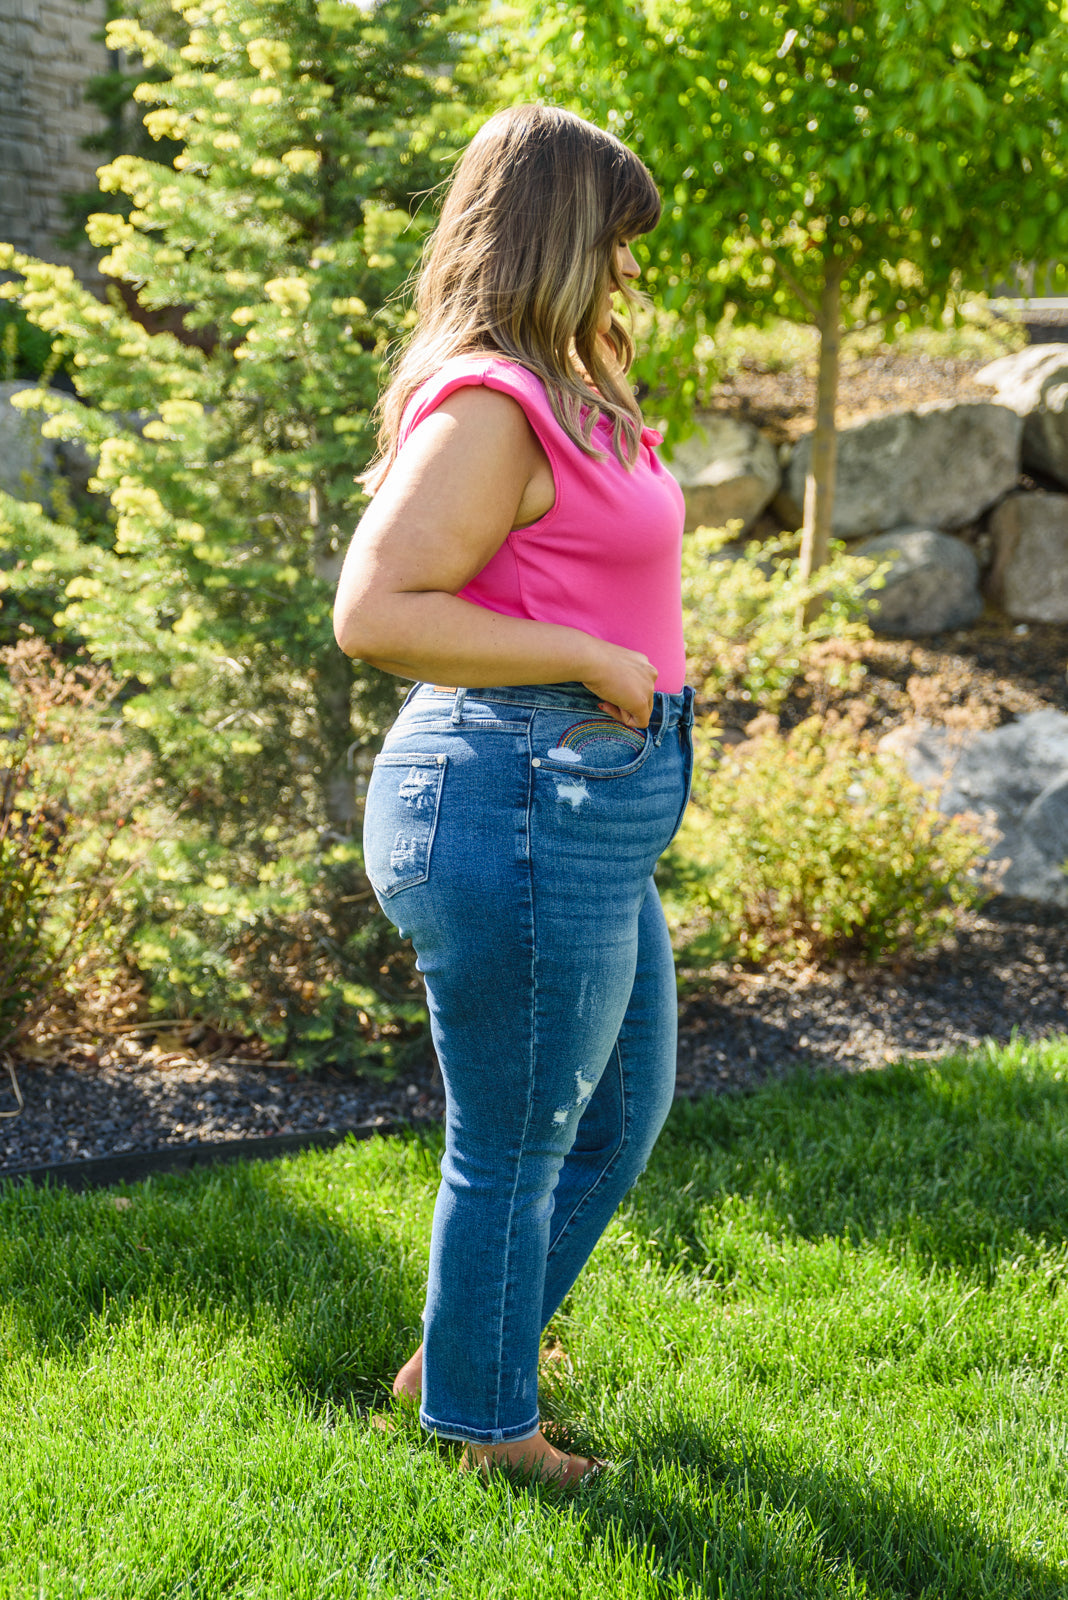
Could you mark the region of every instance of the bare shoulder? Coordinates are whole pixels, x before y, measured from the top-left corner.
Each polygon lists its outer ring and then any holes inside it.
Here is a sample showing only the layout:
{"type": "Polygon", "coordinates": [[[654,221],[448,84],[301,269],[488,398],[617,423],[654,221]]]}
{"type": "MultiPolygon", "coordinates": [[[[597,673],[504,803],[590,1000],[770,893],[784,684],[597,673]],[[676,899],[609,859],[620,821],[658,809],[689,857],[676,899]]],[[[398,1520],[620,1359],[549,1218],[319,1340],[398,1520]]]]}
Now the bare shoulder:
{"type": "Polygon", "coordinates": [[[465,508],[466,515],[484,528],[501,522],[504,531],[528,525],[542,516],[554,505],[556,491],[552,468],[541,443],[520,402],[499,390],[480,384],[468,384],[451,392],[409,433],[375,498],[380,507],[419,496],[431,507],[439,524],[444,505],[454,501],[465,508]]]}
{"type": "Polygon", "coordinates": [[[508,395],[481,385],[465,385],[446,396],[409,434],[379,492],[395,493],[417,482],[441,494],[446,480],[460,473],[468,498],[483,488],[498,488],[513,499],[513,511],[530,477],[537,472],[544,453],[521,405],[508,395]]]}
{"type": "MultiPolygon", "coordinates": [[[[534,439],[534,435],[521,404],[509,395],[483,384],[467,384],[451,392],[425,420],[421,427],[432,424],[436,417],[450,432],[479,437],[483,445],[498,445],[503,449],[515,448],[516,444],[534,439]]],[[[412,437],[419,433],[418,427],[412,437]]]]}

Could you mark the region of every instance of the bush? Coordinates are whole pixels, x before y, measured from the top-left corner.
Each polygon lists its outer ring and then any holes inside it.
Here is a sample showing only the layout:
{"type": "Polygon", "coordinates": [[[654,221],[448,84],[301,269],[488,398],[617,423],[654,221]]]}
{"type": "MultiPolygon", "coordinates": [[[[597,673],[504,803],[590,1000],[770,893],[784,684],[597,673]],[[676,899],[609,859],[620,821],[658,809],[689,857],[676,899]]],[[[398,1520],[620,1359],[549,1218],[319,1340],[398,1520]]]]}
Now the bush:
{"type": "Polygon", "coordinates": [[[942,816],[896,758],[880,754],[844,720],[834,723],[812,717],[784,737],[770,725],[741,747],[722,749],[713,724],[697,729],[694,801],[664,867],[665,893],[682,967],[697,967],[711,960],[818,962],[848,957],[874,963],[889,955],[926,949],[947,934],[963,908],[979,904],[990,890],[983,866],[985,840],[974,825],[942,816]]]}
{"type": "Polygon", "coordinates": [[[685,538],[683,550],[683,593],[685,632],[691,643],[691,680],[702,695],[715,699],[735,692],[774,712],[799,680],[812,674],[833,688],[852,685],[863,672],[849,646],[872,636],[864,616],[866,593],[881,586],[890,565],[846,553],[844,544],[834,543],[830,560],[811,581],[801,578],[797,537],[784,534],[775,539],[749,542],[732,556],[724,549],[738,532],[739,523],[725,529],[699,528],[685,538]],[[822,611],[804,627],[801,618],[809,599],[822,596],[822,611]]]}
{"type": "Polygon", "coordinates": [[[71,365],[78,399],[39,392],[47,435],[81,441],[97,459],[94,511],[45,514],[0,495],[1,578],[24,613],[40,603],[41,578],[60,585],[62,609],[51,606],[56,632],[128,681],[122,716],[150,755],[174,824],[139,876],[133,950],[151,985],[151,1009],[202,1016],[261,1033],[276,1052],[307,1064],[383,1056],[419,1022],[421,992],[409,958],[376,906],[361,868],[357,780],[403,690],[397,679],[351,667],[335,646],[329,613],[342,555],[365,500],[354,480],[374,450],[373,414],[387,351],[408,326],[403,290],[428,226],[417,197],[437,185],[467,134],[473,75],[467,60],[476,13],[416,0],[384,0],[371,11],[339,1],[223,0],[208,7],[182,3],[156,32],[159,0],[131,1],[132,15],[109,25],[108,42],[149,69],[133,92],[164,161],[124,152],[100,171],[107,198],[87,224],[112,290],[103,302],[79,286],[70,272],[0,246],[1,298],[15,301],[71,365]]]}
{"type": "Polygon", "coordinates": [[[104,667],[84,662],[61,662],[40,639],[26,638],[0,654],[0,801],[0,1052],[24,1039],[69,985],[83,986],[91,974],[118,959],[130,925],[130,908],[123,894],[146,855],[150,836],[148,805],[151,794],[147,755],[131,752],[115,702],[119,686],[104,667]]]}

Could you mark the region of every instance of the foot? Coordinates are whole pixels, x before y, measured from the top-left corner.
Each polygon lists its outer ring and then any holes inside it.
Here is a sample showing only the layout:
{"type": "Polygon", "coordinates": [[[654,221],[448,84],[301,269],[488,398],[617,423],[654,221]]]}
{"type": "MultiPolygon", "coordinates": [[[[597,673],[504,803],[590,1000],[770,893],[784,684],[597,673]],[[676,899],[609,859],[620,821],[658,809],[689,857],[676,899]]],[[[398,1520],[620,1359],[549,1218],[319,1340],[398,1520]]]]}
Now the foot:
{"type": "Polygon", "coordinates": [[[575,1487],[598,1472],[605,1465],[598,1458],[567,1454],[555,1448],[540,1432],[531,1438],[499,1445],[466,1444],[460,1461],[461,1471],[480,1471],[485,1478],[495,1470],[502,1470],[564,1488],[575,1487]]]}
{"type": "Polygon", "coordinates": [[[423,1347],[422,1342],[417,1350],[401,1368],[395,1377],[392,1388],[394,1396],[404,1399],[420,1400],[422,1387],[422,1367],[423,1347]]]}

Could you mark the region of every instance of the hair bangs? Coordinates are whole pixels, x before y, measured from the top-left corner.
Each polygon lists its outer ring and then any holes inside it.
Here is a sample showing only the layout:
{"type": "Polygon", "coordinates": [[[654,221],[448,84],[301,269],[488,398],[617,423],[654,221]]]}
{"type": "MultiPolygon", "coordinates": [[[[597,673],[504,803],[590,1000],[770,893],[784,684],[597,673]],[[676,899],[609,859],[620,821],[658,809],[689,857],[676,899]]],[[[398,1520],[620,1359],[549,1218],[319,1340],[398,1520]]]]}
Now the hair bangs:
{"type": "Polygon", "coordinates": [[[659,222],[662,211],[661,197],[652,176],[642,162],[625,147],[621,147],[611,173],[611,185],[604,227],[600,242],[629,240],[652,231],[659,222]]]}

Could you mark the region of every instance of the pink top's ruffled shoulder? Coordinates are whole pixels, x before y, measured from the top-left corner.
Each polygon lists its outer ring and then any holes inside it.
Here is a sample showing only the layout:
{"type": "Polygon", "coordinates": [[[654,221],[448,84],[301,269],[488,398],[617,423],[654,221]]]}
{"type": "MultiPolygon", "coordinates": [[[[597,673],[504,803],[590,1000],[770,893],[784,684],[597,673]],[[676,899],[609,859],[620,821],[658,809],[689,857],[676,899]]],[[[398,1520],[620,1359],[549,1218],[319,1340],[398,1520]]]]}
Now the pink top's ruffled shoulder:
{"type": "Polygon", "coordinates": [[[490,355],[454,358],[412,396],[401,423],[401,442],[457,387],[481,384],[509,395],[521,405],[551,464],[556,492],[554,506],[537,522],[509,533],[487,565],[460,591],[461,597],[501,613],[579,628],[595,636],[644,653],[658,669],[657,689],[671,693],[681,690],[685,678],[680,569],[684,508],[682,492],[655,452],[663,434],[643,427],[637,461],[628,470],[612,452],[610,423],[602,416],[595,429],[595,442],[604,455],[596,460],[576,444],[556,422],[542,379],[517,363],[490,355]]]}

